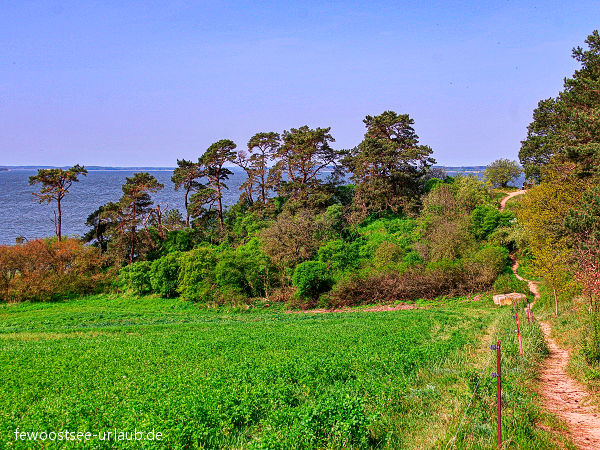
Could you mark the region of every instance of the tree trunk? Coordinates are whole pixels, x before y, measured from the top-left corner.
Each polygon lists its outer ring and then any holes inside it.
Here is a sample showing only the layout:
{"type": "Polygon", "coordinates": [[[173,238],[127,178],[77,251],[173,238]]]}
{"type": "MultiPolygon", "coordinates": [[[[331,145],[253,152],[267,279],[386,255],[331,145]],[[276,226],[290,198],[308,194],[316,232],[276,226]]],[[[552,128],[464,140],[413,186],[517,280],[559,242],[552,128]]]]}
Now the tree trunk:
{"type": "Polygon", "coordinates": [[[263,167],[261,170],[261,189],[262,203],[265,204],[266,204],[266,200],[265,183],[265,170],[263,167]]]}
{"type": "Polygon", "coordinates": [[[223,220],[222,205],[222,201],[220,192],[219,191],[218,198],[218,214],[221,231],[223,228],[224,224],[223,220]]]}
{"type": "Polygon", "coordinates": [[[136,227],[135,223],[136,217],[136,206],[134,202],[132,213],[132,225],[131,230],[130,251],[130,264],[133,263],[135,248],[135,241],[136,227]]]}
{"type": "Polygon", "coordinates": [[[553,285],[553,291],[555,303],[555,314],[557,317],[559,313],[558,308],[558,302],[556,289],[553,285]]]}
{"type": "Polygon", "coordinates": [[[189,218],[190,217],[188,207],[188,198],[189,190],[186,190],[184,204],[185,204],[186,214],[186,228],[188,228],[190,227],[189,218]]]}
{"type": "Polygon", "coordinates": [[[216,186],[218,201],[218,214],[221,232],[223,229],[224,224],[223,221],[222,198],[221,190],[220,177],[220,170],[216,175],[215,186],[216,186]]]}
{"type": "Polygon", "coordinates": [[[61,230],[62,215],[61,208],[61,201],[59,197],[57,200],[57,232],[58,240],[60,243],[62,235],[61,230]]]}

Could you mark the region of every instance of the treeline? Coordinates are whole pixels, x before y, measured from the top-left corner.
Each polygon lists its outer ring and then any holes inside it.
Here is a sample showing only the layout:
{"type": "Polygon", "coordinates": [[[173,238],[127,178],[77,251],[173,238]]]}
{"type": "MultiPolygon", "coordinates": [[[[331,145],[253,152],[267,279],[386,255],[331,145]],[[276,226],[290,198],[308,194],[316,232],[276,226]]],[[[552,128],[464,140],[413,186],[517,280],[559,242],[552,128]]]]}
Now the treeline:
{"type": "MultiPolygon", "coordinates": [[[[87,218],[89,231],[83,239],[97,251],[89,273],[106,275],[98,289],[110,288],[139,295],[153,293],[164,296],[175,296],[206,303],[247,302],[257,298],[287,302],[298,307],[351,305],[369,302],[403,301],[447,295],[460,295],[488,289],[507,266],[509,250],[514,246],[512,213],[499,213],[489,185],[473,177],[448,178],[441,170],[433,168],[432,149],[420,144],[410,116],[389,111],[365,118],[366,131],[362,142],[352,150],[335,150],[329,128],[310,128],[305,126],[280,133],[259,133],[252,137],[243,151],[236,152],[236,143],[225,139],[212,144],[197,161],[178,160],[172,179],[173,187],[184,195],[186,214],[154,204],[151,195],[164,187],[149,173],[137,173],[125,180],[122,197],[99,208],[87,218]],[[229,209],[223,207],[223,192],[228,189],[231,163],[242,167],[247,175],[237,203],[229,209]]],[[[76,166],[69,170],[40,170],[30,183],[42,183],[41,200],[59,202],[86,169],[76,166]]],[[[4,300],[25,299],[13,285],[27,277],[27,271],[9,268],[0,255],[0,270],[11,275],[0,294],[4,300]]],[[[505,273],[497,284],[497,289],[504,290],[514,281],[505,273]]],[[[64,245],[61,240],[44,243],[49,248],[64,245]]],[[[65,265],[61,273],[73,272],[77,264],[65,265]]]]}
{"type": "Polygon", "coordinates": [[[586,48],[578,47],[573,50],[573,56],[581,65],[570,78],[564,80],[564,89],[555,97],[540,101],[534,112],[526,140],[522,142],[520,157],[528,176],[536,182],[536,186],[527,193],[518,211],[518,215],[526,256],[530,256],[534,273],[545,280],[552,298],[556,316],[570,304],[570,299],[577,293],[583,294],[589,303],[589,316],[586,347],[590,360],[600,361],[600,325],[598,315],[598,300],[600,293],[600,46],[600,35],[595,31],[585,40],[586,48]]]}

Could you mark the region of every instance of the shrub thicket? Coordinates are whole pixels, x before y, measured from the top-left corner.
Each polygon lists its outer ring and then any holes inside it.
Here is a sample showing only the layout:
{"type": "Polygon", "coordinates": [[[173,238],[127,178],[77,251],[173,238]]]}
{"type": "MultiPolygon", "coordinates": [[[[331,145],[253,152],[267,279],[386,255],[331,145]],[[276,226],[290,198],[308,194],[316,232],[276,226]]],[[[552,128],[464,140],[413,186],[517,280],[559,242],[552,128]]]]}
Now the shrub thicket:
{"type": "Polygon", "coordinates": [[[487,239],[498,227],[508,227],[515,216],[511,211],[500,212],[496,207],[489,205],[478,205],[471,213],[471,223],[474,235],[478,239],[487,239]]]}
{"type": "Polygon", "coordinates": [[[172,252],[152,262],[150,270],[149,278],[151,286],[153,292],[163,297],[172,297],[177,295],[180,252],[172,252]]]}
{"type": "Polygon", "coordinates": [[[522,293],[526,295],[530,293],[527,282],[518,279],[511,273],[506,273],[500,274],[493,284],[492,290],[494,294],[522,293]]]}
{"type": "Polygon", "coordinates": [[[254,238],[246,244],[241,246],[234,250],[229,249],[222,252],[218,257],[219,261],[215,268],[215,276],[216,282],[224,294],[229,294],[234,293],[243,295],[247,297],[264,297],[276,282],[272,280],[275,270],[270,263],[269,258],[261,251],[259,242],[254,238]]]}
{"type": "Polygon", "coordinates": [[[119,288],[124,292],[130,293],[136,295],[143,295],[152,292],[152,286],[150,278],[151,266],[151,262],[147,261],[139,261],[132,264],[122,267],[119,272],[118,283],[119,288]]]}
{"type": "Polygon", "coordinates": [[[353,274],[336,285],[329,298],[330,305],[334,307],[353,306],[369,303],[387,303],[399,301],[411,301],[422,298],[431,299],[441,296],[454,296],[465,295],[489,289],[498,273],[489,266],[475,263],[466,268],[458,261],[440,261],[432,264],[428,268],[418,267],[402,272],[393,272],[375,273],[364,276],[353,274]]]}
{"type": "Polygon", "coordinates": [[[183,254],[180,260],[180,267],[178,281],[178,291],[183,298],[196,301],[209,301],[215,299],[218,292],[215,277],[215,268],[218,261],[217,257],[217,253],[214,247],[206,246],[201,246],[183,254]]]}
{"type": "Polygon", "coordinates": [[[54,301],[74,296],[99,292],[109,287],[114,273],[107,269],[107,260],[96,247],[87,247],[77,240],[73,239],[64,239],[60,242],[54,239],[28,241],[23,244],[11,246],[0,246],[0,300],[8,302],[29,300],[34,301],[54,301]]]}
{"type": "Polygon", "coordinates": [[[293,276],[293,285],[297,288],[297,292],[300,297],[309,300],[315,300],[323,293],[327,292],[332,287],[333,281],[328,272],[327,265],[319,261],[307,261],[298,265],[295,270],[293,276]]]}

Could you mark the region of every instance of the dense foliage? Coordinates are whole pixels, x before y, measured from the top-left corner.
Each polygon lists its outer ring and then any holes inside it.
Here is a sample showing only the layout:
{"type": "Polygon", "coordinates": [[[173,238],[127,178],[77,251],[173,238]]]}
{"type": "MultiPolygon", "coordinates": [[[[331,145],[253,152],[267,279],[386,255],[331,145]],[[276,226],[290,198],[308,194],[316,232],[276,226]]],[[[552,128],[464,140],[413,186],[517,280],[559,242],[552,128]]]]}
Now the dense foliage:
{"type": "Polygon", "coordinates": [[[507,187],[512,182],[516,180],[523,172],[523,170],[517,162],[506,159],[498,159],[487,166],[484,172],[484,179],[490,183],[495,187],[507,187]]]}
{"type": "Polygon", "coordinates": [[[522,237],[522,245],[531,273],[543,281],[542,291],[555,315],[566,314],[566,318],[555,321],[555,329],[564,330],[565,324],[574,320],[577,324],[576,330],[569,330],[568,335],[579,336],[580,342],[576,345],[575,362],[582,352],[588,367],[583,371],[597,374],[600,361],[597,350],[600,346],[600,318],[598,314],[600,293],[600,243],[598,239],[600,227],[600,197],[598,187],[600,180],[600,121],[600,34],[595,30],[585,41],[587,48],[578,47],[573,50],[573,57],[580,65],[571,78],[565,78],[564,88],[556,97],[540,101],[538,108],[534,111],[527,138],[522,144],[520,158],[527,175],[538,183],[525,196],[516,210],[522,237]]]}
{"type": "Polygon", "coordinates": [[[55,301],[79,295],[100,292],[108,288],[114,275],[107,267],[107,261],[98,248],[88,247],[73,239],[64,239],[60,241],[52,239],[36,240],[13,246],[0,246],[0,301],[11,302],[27,300],[40,301],[55,301]]]}
{"type": "Polygon", "coordinates": [[[139,295],[154,294],[164,297],[177,296],[205,304],[250,303],[258,299],[289,302],[292,307],[331,306],[378,302],[411,301],[421,298],[466,294],[489,289],[506,264],[507,248],[513,249],[510,237],[514,224],[512,212],[500,213],[487,184],[474,177],[450,177],[432,168],[431,148],[420,144],[409,115],[386,111],[378,116],[366,116],[364,141],[352,151],[334,150],[330,129],[301,126],[282,133],[266,132],[253,135],[246,149],[236,153],[236,143],[223,138],[210,146],[197,162],[179,159],[172,178],[174,190],[182,191],[187,209],[185,219],[180,213],[154,204],[151,195],[164,187],[149,173],[137,173],[125,180],[122,199],[102,205],[87,218],[90,231],[84,238],[99,250],[119,274],[113,286],[123,292],[139,295]],[[227,189],[231,162],[240,165],[247,174],[238,203],[227,209],[222,203],[223,192],[227,189]],[[344,185],[344,170],[354,184],[344,185]]]}

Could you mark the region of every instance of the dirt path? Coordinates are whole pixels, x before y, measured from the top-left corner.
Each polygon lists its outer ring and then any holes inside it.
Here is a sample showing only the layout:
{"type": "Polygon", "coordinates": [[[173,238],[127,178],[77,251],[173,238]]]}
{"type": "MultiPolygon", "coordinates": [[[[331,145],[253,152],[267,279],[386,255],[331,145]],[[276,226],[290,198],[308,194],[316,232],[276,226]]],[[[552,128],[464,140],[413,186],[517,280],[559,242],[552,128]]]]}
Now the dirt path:
{"type": "MultiPolygon", "coordinates": [[[[569,359],[569,352],[559,347],[551,336],[551,325],[546,322],[540,322],[550,353],[543,366],[540,375],[540,391],[543,397],[543,406],[550,412],[556,415],[566,423],[570,432],[570,436],[579,449],[600,449],[600,415],[594,407],[590,405],[589,395],[583,387],[568,375],[566,371],[569,359]]],[[[539,290],[536,282],[521,277],[517,272],[518,262],[513,258],[513,272],[518,279],[526,281],[535,298],[532,306],[540,297],[539,290]]]]}
{"type": "Polygon", "coordinates": [[[585,389],[565,373],[569,358],[569,352],[559,347],[551,336],[551,326],[545,322],[540,323],[543,331],[551,354],[546,360],[540,374],[541,382],[541,392],[544,398],[543,404],[546,409],[559,417],[568,425],[573,442],[581,449],[600,449],[600,416],[593,406],[589,405],[589,396],[585,389]]]}
{"type": "Polygon", "coordinates": [[[515,257],[511,255],[513,262],[512,270],[518,280],[525,281],[529,284],[528,285],[529,290],[534,294],[534,302],[532,302],[530,306],[533,307],[535,303],[540,297],[540,295],[537,283],[531,280],[526,279],[522,277],[518,274],[518,270],[519,264],[515,257]]]}
{"type": "Polygon", "coordinates": [[[503,211],[506,207],[507,201],[516,196],[524,194],[527,191],[523,190],[518,190],[507,194],[501,201],[500,207],[500,211],[503,211]]]}

